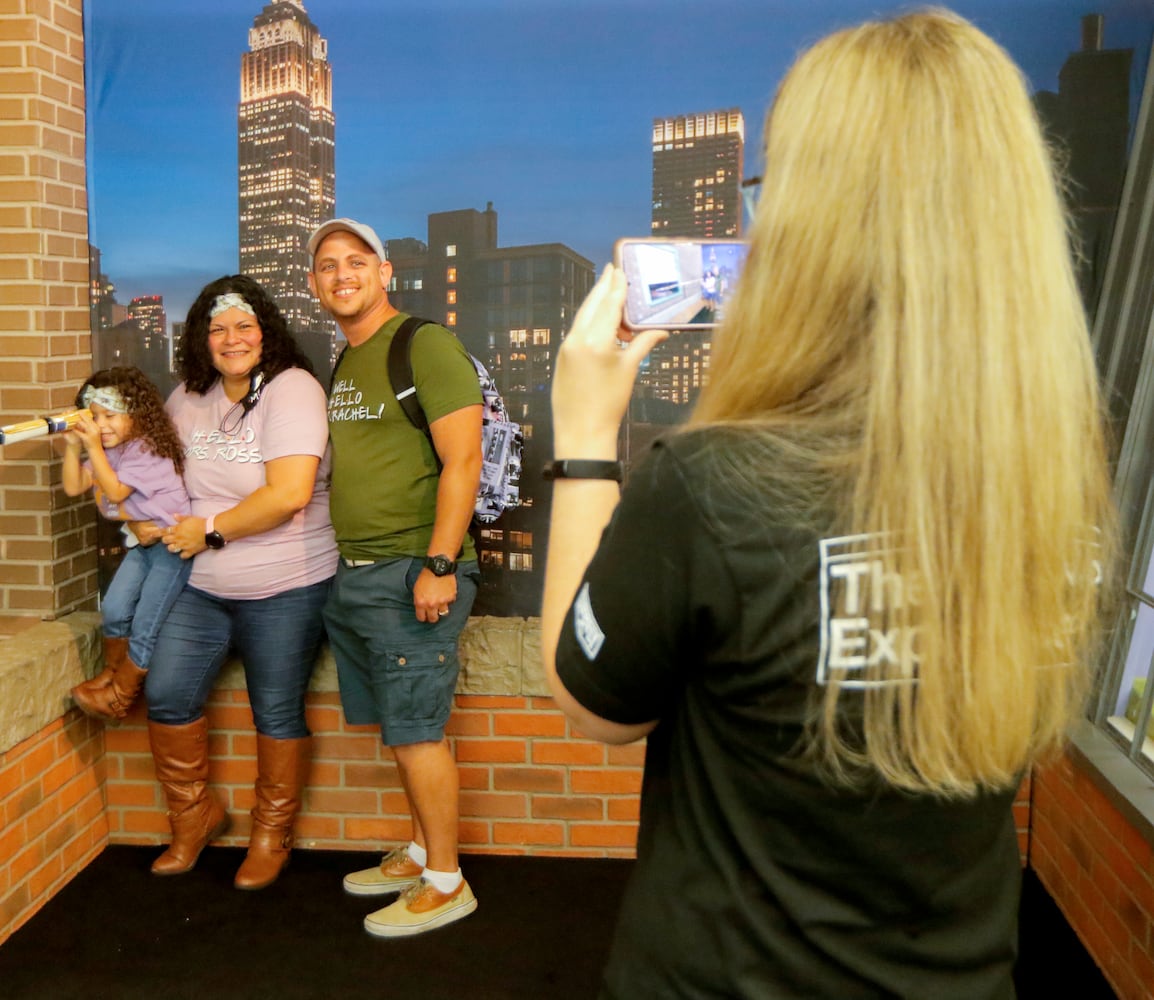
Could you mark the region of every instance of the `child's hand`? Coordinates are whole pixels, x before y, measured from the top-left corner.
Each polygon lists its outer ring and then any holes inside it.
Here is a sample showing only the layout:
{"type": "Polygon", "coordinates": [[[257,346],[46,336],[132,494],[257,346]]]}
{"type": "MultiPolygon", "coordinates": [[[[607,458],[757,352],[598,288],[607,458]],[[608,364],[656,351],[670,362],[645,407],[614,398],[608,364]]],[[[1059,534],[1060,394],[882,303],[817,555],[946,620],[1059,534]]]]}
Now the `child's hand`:
{"type": "Polygon", "coordinates": [[[80,416],[73,430],[68,432],[66,436],[70,440],[74,435],[81,442],[89,454],[101,450],[101,432],[91,417],[85,414],[80,416]]]}

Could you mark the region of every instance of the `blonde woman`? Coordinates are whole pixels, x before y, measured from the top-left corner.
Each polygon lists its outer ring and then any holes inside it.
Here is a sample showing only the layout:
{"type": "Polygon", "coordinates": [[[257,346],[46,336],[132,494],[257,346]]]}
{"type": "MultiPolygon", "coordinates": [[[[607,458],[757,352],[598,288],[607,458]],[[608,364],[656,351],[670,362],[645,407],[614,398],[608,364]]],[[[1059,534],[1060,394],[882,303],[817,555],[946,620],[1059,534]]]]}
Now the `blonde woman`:
{"type": "Polygon", "coordinates": [[[543,617],[545,663],[559,705],[583,733],[613,743],[648,737],[637,866],[623,905],[603,992],[606,997],[1012,997],[1020,872],[1011,802],[1025,768],[1058,745],[1082,704],[1112,520],[1093,363],[1072,269],[1061,197],[1022,76],[1005,53],[973,26],[946,11],[927,11],[837,33],[804,54],[783,81],[768,120],[765,174],[745,272],[714,344],[711,378],[687,427],[657,443],[621,492],[612,477],[618,430],[638,363],[663,334],[646,334],[618,347],[625,278],[610,268],[590,294],[560,352],[553,396],[557,471],[543,617]]]}

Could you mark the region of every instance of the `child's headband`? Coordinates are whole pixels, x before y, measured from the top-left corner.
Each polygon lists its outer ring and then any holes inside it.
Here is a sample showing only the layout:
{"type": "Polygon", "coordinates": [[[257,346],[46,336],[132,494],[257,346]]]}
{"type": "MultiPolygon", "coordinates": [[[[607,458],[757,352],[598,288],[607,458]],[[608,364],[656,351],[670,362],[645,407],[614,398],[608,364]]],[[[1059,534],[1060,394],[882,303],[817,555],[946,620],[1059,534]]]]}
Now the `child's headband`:
{"type": "Polygon", "coordinates": [[[98,387],[89,385],[84,388],[81,400],[84,408],[88,408],[94,404],[99,405],[110,412],[120,414],[126,414],[130,411],[128,406],[119,390],[112,386],[98,387]]]}

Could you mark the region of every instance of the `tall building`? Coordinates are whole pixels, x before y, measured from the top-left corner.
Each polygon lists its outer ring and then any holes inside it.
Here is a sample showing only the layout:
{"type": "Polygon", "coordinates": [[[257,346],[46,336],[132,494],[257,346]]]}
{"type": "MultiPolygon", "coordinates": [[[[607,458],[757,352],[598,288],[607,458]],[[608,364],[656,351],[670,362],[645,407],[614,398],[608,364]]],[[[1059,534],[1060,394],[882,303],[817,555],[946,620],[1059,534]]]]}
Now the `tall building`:
{"type": "Polygon", "coordinates": [[[136,322],[142,333],[147,338],[166,338],[167,332],[167,320],[162,296],[158,295],[151,296],[139,296],[131,299],[128,308],[128,318],[136,322]]]}
{"type": "Polygon", "coordinates": [[[697,238],[736,238],[741,234],[744,142],[744,119],[740,109],[722,110],[654,119],[652,134],[652,236],[689,236],[697,238]]]}
{"type": "Polygon", "coordinates": [[[249,32],[249,51],[242,55],[238,133],[240,270],[266,286],[323,377],[327,373],[332,353],[333,325],[309,292],[307,238],[313,228],[333,217],[335,204],[335,158],[331,71],[327,56],[327,43],[310,19],[301,0],[276,0],[265,5],[249,32]]]}
{"type": "MultiPolygon", "coordinates": [[[[652,236],[733,239],[741,236],[743,207],[744,118],[737,108],[653,120],[652,140],[653,172],[652,203],[652,236]]],[[[663,424],[679,422],[697,397],[708,371],[712,337],[708,331],[677,332],[653,350],[638,379],[638,388],[630,419],[633,424],[663,424]]]]}
{"type": "Polygon", "coordinates": [[[1070,205],[1080,238],[1079,279],[1086,306],[1093,310],[1103,279],[1125,174],[1130,134],[1130,80],[1133,49],[1107,49],[1104,44],[1105,20],[1101,14],[1088,14],[1081,19],[1081,49],[1070,54],[1060,70],[1058,93],[1039,91],[1033,100],[1051,138],[1064,153],[1066,174],[1073,183],[1069,186],[1070,205]]]}
{"type": "Polygon", "coordinates": [[[487,366],[506,404],[510,418],[521,424],[525,438],[520,482],[521,506],[503,514],[496,523],[473,531],[483,578],[473,614],[539,615],[550,495],[540,470],[552,453],[552,428],[549,389],[557,349],[594,280],[593,263],[561,243],[501,247],[497,246],[497,214],[490,202],[483,212],[470,209],[430,214],[427,243],[412,239],[387,241],[387,252],[394,269],[389,300],[403,311],[433,319],[453,330],[468,350],[487,366]]]}

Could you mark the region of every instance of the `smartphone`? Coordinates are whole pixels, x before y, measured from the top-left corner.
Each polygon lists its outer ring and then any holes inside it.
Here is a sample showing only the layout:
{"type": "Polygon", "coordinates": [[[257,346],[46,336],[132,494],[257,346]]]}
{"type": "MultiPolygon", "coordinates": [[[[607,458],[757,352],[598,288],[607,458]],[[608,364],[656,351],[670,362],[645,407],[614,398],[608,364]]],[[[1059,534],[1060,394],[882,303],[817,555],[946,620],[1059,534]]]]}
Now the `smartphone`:
{"type": "Polygon", "coordinates": [[[624,270],[628,285],[625,309],[625,324],[632,329],[700,330],[715,328],[723,318],[726,303],[734,291],[749,248],[748,243],[738,240],[671,238],[626,238],[617,241],[614,252],[615,264],[624,270]]]}

